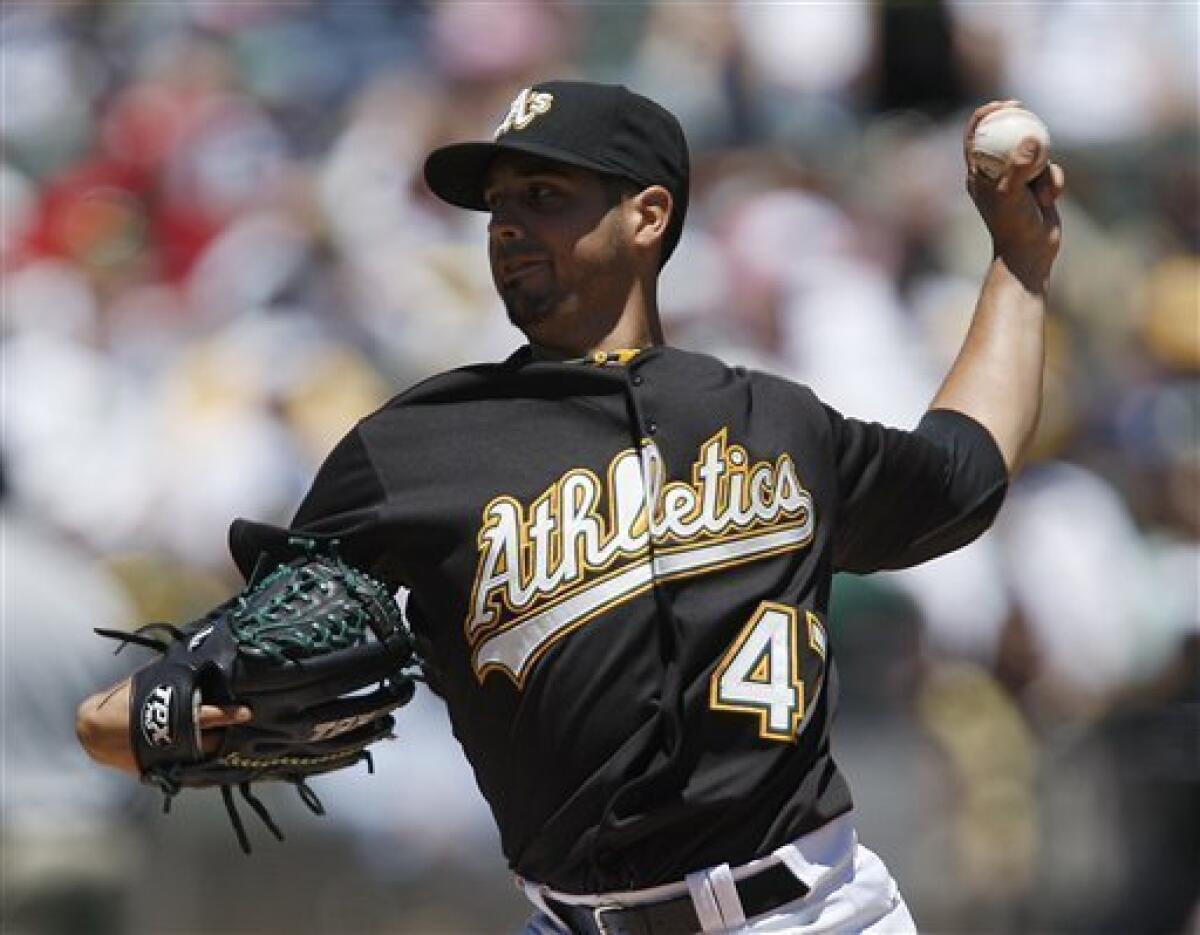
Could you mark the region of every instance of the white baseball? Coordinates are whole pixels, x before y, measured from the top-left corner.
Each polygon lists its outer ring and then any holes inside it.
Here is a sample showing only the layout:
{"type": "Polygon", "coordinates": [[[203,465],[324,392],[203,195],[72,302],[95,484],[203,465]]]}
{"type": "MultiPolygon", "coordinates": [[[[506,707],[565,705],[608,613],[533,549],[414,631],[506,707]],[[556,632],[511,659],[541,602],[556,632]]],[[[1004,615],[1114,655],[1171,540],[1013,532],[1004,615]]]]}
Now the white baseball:
{"type": "Polygon", "coordinates": [[[971,152],[974,163],[980,172],[990,178],[998,178],[1019,148],[1031,139],[1037,142],[1037,172],[1041,171],[1049,161],[1050,151],[1050,135],[1047,127],[1042,120],[1030,111],[1017,107],[1007,107],[992,112],[985,116],[976,127],[971,144],[971,152]]]}

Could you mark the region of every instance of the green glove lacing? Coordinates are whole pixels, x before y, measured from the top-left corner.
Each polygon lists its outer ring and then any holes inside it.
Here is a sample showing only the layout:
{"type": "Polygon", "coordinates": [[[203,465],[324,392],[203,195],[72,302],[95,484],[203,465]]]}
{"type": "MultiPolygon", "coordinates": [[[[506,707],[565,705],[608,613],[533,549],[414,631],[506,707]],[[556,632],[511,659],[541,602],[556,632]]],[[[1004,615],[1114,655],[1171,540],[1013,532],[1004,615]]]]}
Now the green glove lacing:
{"type": "Polygon", "coordinates": [[[282,566],[267,577],[250,596],[271,586],[282,577],[294,575],[296,579],[261,608],[251,609],[251,600],[244,596],[238,598],[236,609],[230,623],[230,631],[240,644],[259,650],[281,664],[296,654],[307,656],[353,646],[363,638],[369,618],[360,607],[347,605],[345,601],[338,601],[335,608],[320,618],[303,620],[303,629],[296,629],[295,610],[298,603],[316,604],[313,592],[329,593],[332,589],[331,583],[305,570],[298,573],[292,568],[282,566]]]}

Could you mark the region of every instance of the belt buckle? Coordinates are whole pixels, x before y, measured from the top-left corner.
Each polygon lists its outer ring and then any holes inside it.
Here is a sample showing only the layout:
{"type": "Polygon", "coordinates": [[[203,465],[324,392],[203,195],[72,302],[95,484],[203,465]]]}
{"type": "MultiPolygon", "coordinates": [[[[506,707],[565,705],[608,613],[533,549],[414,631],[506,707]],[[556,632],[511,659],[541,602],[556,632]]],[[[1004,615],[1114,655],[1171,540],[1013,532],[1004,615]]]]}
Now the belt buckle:
{"type": "Polygon", "coordinates": [[[599,935],[616,935],[616,932],[608,927],[608,925],[604,920],[604,915],[608,913],[614,913],[620,911],[621,906],[608,905],[606,906],[597,906],[592,908],[592,918],[599,935]]]}

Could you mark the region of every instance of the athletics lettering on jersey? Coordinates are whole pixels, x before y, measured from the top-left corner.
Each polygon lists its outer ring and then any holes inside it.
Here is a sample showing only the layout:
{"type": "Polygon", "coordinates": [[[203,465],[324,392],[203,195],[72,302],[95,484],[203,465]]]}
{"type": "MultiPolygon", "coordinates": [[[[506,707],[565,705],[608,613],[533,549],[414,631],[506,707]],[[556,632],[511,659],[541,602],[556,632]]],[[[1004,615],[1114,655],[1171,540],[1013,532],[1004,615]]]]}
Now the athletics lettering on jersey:
{"type": "Polygon", "coordinates": [[[650,588],[653,582],[698,575],[803,547],[811,541],[815,521],[811,495],[802,487],[790,454],[752,464],[744,447],[730,443],[724,427],[701,445],[689,481],[665,482],[666,471],[662,453],[652,441],[619,452],[609,464],[605,481],[586,467],[569,470],[526,506],[510,495],[497,496],[484,507],[477,541],[479,556],[464,632],[474,648],[473,666],[480,681],[490,669],[504,672],[520,687],[533,662],[558,639],[607,610],[650,588]]]}

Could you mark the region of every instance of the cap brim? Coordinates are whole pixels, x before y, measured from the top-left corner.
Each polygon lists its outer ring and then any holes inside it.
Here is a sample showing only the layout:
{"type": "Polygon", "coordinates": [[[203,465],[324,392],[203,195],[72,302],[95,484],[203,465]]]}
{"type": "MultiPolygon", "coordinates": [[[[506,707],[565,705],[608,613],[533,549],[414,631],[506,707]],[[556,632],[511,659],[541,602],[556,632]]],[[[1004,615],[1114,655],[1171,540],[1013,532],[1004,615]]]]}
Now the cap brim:
{"type": "Polygon", "coordinates": [[[530,143],[507,142],[468,142],[448,145],[437,149],[430,153],[424,164],[424,177],[431,191],[441,199],[455,206],[481,211],[487,210],[484,194],[488,173],[497,156],[508,152],[531,155],[605,174],[613,174],[613,170],[583,156],[557,147],[530,143]]]}

